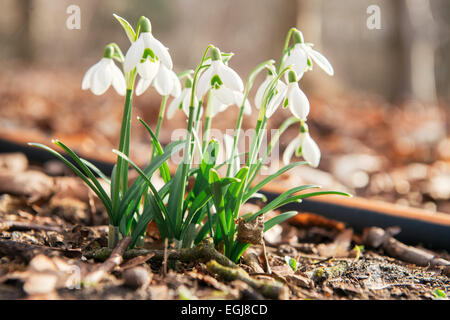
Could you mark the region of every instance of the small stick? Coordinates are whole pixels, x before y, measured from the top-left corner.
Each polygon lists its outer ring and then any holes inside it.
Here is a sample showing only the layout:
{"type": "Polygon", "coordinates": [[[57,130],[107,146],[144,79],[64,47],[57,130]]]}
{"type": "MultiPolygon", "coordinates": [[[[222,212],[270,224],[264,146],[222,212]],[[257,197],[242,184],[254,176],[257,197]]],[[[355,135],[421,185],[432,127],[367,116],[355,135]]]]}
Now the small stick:
{"type": "Polygon", "coordinates": [[[232,268],[226,267],[220,264],[214,260],[210,260],[207,264],[208,271],[218,275],[225,280],[228,281],[240,280],[246,283],[264,296],[268,298],[275,299],[286,299],[288,296],[288,289],[283,285],[279,283],[273,283],[265,281],[253,279],[246,271],[241,268],[232,268]]]}
{"type": "Polygon", "coordinates": [[[62,232],[63,230],[60,226],[52,225],[41,225],[33,223],[24,222],[7,220],[5,221],[0,221],[0,231],[9,231],[7,230],[16,231],[27,231],[32,230],[49,231],[62,232]]]}
{"type": "MultiPolygon", "coordinates": [[[[167,260],[178,260],[182,262],[190,262],[199,260],[206,262],[214,259],[215,260],[222,265],[233,268],[237,267],[231,260],[216,250],[211,238],[202,241],[195,248],[183,248],[179,250],[167,250],[167,260]]],[[[162,261],[164,258],[164,250],[140,249],[132,249],[126,251],[123,256],[126,260],[139,256],[154,254],[154,256],[149,260],[162,261]]],[[[104,261],[111,255],[111,249],[105,247],[94,251],[87,252],[84,256],[89,259],[93,258],[97,260],[104,261]]]]}
{"type": "Polygon", "coordinates": [[[164,277],[167,273],[167,269],[168,251],[168,238],[165,238],[164,243],[164,251],[163,258],[162,269],[163,275],[164,277]]]}
{"type": "Polygon", "coordinates": [[[127,236],[120,240],[108,259],[97,268],[86,276],[84,280],[85,283],[92,284],[98,283],[104,276],[110,272],[116,267],[120,265],[123,260],[123,255],[128,247],[131,243],[131,238],[127,236]]]}
{"type": "Polygon", "coordinates": [[[19,257],[27,262],[31,261],[34,257],[36,255],[40,253],[47,255],[51,255],[55,253],[55,252],[59,252],[68,257],[72,258],[77,257],[81,257],[81,251],[75,250],[48,247],[23,243],[11,240],[4,240],[0,239],[0,254],[3,255],[13,257],[19,257]]]}
{"type": "Polygon", "coordinates": [[[272,272],[268,259],[266,248],[265,242],[266,241],[262,240],[263,255],[264,265],[265,269],[268,274],[271,274],[272,272]]]}
{"type": "Polygon", "coordinates": [[[365,244],[371,247],[376,248],[381,247],[386,253],[392,257],[399,259],[403,261],[421,266],[450,266],[450,261],[438,257],[430,253],[415,247],[409,246],[393,238],[390,232],[377,227],[370,227],[363,236],[365,244]]]}

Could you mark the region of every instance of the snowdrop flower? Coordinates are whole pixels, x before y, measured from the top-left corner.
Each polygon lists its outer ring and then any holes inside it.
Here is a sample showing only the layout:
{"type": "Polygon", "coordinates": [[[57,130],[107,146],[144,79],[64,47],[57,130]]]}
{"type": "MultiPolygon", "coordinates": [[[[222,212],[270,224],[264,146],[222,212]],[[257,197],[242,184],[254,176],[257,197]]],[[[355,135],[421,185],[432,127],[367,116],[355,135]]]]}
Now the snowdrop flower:
{"type": "Polygon", "coordinates": [[[307,97],[299,87],[295,73],[293,71],[289,71],[288,78],[289,78],[289,82],[286,97],[284,104],[285,106],[289,107],[293,115],[300,120],[305,121],[309,113],[310,109],[310,104],[307,97]]]}
{"type": "Polygon", "coordinates": [[[333,68],[329,61],[319,52],[313,49],[312,48],[313,44],[309,43],[304,43],[303,34],[299,31],[294,32],[294,47],[291,49],[283,63],[284,68],[291,65],[296,74],[298,79],[301,79],[305,71],[309,68],[308,61],[312,60],[320,66],[325,72],[331,76],[334,74],[333,68]]]}
{"type": "Polygon", "coordinates": [[[171,70],[173,66],[171,57],[167,49],[160,41],[153,37],[151,30],[151,25],[150,20],[142,16],[139,22],[141,32],[138,39],[132,43],[125,56],[124,67],[125,72],[129,72],[136,67],[137,71],[141,77],[150,81],[157,75],[160,65],[164,65],[166,68],[171,70]]]}
{"type": "Polygon", "coordinates": [[[114,48],[108,45],[105,49],[104,56],[100,61],[89,68],[82,80],[82,90],[90,89],[95,95],[101,95],[106,92],[108,88],[112,85],[119,95],[125,95],[126,89],[126,84],[124,76],[122,72],[115,64],[112,58],[114,52],[114,48]]]}
{"type": "MultiPolygon", "coordinates": [[[[169,119],[173,118],[174,114],[175,114],[176,110],[181,109],[183,110],[187,117],[188,115],[189,117],[189,108],[191,99],[192,87],[192,81],[189,77],[185,82],[185,87],[178,96],[175,97],[170,104],[167,110],[167,118],[169,119]]],[[[194,95],[194,105],[197,109],[198,105],[198,100],[194,95]]],[[[194,114],[196,114],[196,109],[194,114]]],[[[200,112],[202,113],[202,109],[200,112]]]]}
{"type": "Polygon", "coordinates": [[[181,86],[180,82],[176,73],[162,65],[161,64],[155,78],[150,80],[145,78],[141,78],[138,82],[136,88],[136,95],[139,96],[152,84],[161,96],[165,96],[170,94],[175,97],[179,96],[181,92],[181,86]]]}
{"type": "MultiPolygon", "coordinates": [[[[229,106],[234,104],[240,108],[244,97],[243,93],[236,91],[232,92],[232,99],[227,103],[223,103],[220,97],[217,96],[217,91],[212,89],[208,98],[208,104],[210,105],[211,111],[210,116],[211,118],[215,117],[219,113],[225,111],[229,106]]],[[[244,103],[244,114],[249,115],[251,114],[251,106],[247,98],[244,103]]]]}
{"type": "MultiPolygon", "coordinates": [[[[285,97],[287,90],[287,86],[280,80],[278,80],[273,97],[269,101],[266,108],[266,118],[270,118],[280,105],[285,97]]],[[[257,91],[255,97],[255,108],[260,109],[263,103],[264,94],[270,83],[275,77],[269,70],[269,73],[264,81],[260,86],[257,91]]]]}
{"type": "Polygon", "coordinates": [[[242,80],[236,72],[228,66],[223,63],[220,52],[217,48],[213,48],[211,55],[212,60],[210,67],[199,77],[196,95],[199,99],[205,95],[210,89],[213,94],[222,104],[229,105],[235,103],[236,98],[234,92],[236,91],[242,93],[244,86],[242,80]]]}
{"type": "Polygon", "coordinates": [[[306,123],[301,123],[301,131],[299,135],[293,140],[289,144],[286,148],[283,154],[283,161],[285,165],[288,165],[294,153],[298,156],[302,155],[305,160],[314,168],[318,167],[320,161],[321,155],[320,149],[316,143],[311,137],[308,131],[306,123]]]}

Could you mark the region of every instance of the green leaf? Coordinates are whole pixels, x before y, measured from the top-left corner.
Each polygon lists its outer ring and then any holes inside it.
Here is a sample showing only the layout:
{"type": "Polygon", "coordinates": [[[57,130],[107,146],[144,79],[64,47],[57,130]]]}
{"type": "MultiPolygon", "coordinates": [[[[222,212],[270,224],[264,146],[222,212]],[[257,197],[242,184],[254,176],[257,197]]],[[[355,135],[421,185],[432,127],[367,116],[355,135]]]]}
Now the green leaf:
{"type": "MultiPolygon", "coordinates": [[[[246,218],[245,217],[246,221],[250,221],[254,219],[258,216],[262,214],[264,214],[271,210],[273,210],[282,205],[283,201],[284,201],[290,196],[295,193],[308,189],[313,188],[319,188],[319,186],[313,185],[302,185],[304,186],[295,187],[283,193],[277,197],[273,200],[267,205],[259,211],[255,213],[248,218],[246,218]]],[[[295,198],[294,200],[290,200],[289,202],[297,201],[295,198]]],[[[295,197],[293,197],[289,199],[293,199],[295,197]]]]}
{"type": "Polygon", "coordinates": [[[128,21],[127,21],[123,18],[115,14],[112,15],[119,21],[119,22],[123,28],[127,36],[131,43],[135,42],[136,40],[136,34],[133,28],[128,21]]]}
{"type": "Polygon", "coordinates": [[[285,261],[288,266],[292,268],[291,269],[295,272],[297,271],[298,267],[297,261],[295,259],[288,256],[285,256],[285,261]]]}
{"type": "Polygon", "coordinates": [[[270,229],[274,226],[283,222],[297,215],[299,213],[296,211],[290,211],[288,212],[287,212],[280,214],[269,220],[264,223],[264,232],[268,231],[270,229]]]}
{"type": "MultiPolygon", "coordinates": [[[[164,150],[164,154],[154,157],[148,166],[143,170],[146,176],[150,176],[165,162],[172,156],[172,154],[178,151],[184,147],[184,140],[180,140],[170,143],[164,150]]],[[[123,197],[120,203],[119,210],[117,211],[121,212],[124,210],[128,202],[143,192],[142,188],[145,188],[145,184],[142,177],[138,177],[133,184],[132,184],[123,197]]],[[[114,184],[112,182],[112,187],[114,184]]]]}
{"type": "Polygon", "coordinates": [[[433,296],[434,295],[436,299],[446,299],[447,297],[446,293],[439,289],[437,289],[433,292],[433,296]]]}
{"type": "Polygon", "coordinates": [[[158,192],[150,180],[142,170],[131,160],[124,154],[117,150],[113,150],[114,154],[115,153],[124,159],[134,167],[135,169],[139,174],[145,181],[150,188],[154,196],[160,210],[165,214],[169,224],[170,225],[174,228],[174,224],[171,220],[167,213],[166,207],[165,206],[160,197],[158,192]]]}
{"type": "Polygon", "coordinates": [[[111,184],[111,180],[99,169],[95,165],[85,159],[81,158],[79,159],[88,167],[93,171],[101,178],[109,184],[111,184]]]}
{"type": "Polygon", "coordinates": [[[111,219],[112,215],[111,206],[111,202],[108,196],[105,197],[102,192],[99,191],[86,175],[82,173],[82,172],[63,156],[58,152],[49,147],[39,143],[28,143],[29,146],[40,148],[49,152],[59,159],[65,164],[78,176],[88,185],[91,190],[95,192],[98,197],[100,198],[106,209],[111,219]]]}
{"type": "MultiPolygon", "coordinates": [[[[144,126],[147,130],[151,136],[153,145],[156,150],[158,155],[162,155],[164,153],[162,147],[157,138],[151,129],[145,121],[139,117],[138,118],[138,119],[144,126]]],[[[167,183],[171,178],[170,171],[167,162],[164,162],[161,167],[160,169],[161,175],[165,183],[167,183]]]]}
{"type": "Polygon", "coordinates": [[[254,187],[249,190],[245,195],[243,199],[243,202],[247,201],[252,195],[254,193],[258,191],[264,186],[268,183],[272,181],[287,171],[297,166],[307,164],[307,162],[305,161],[302,161],[298,162],[292,163],[282,168],[273,174],[268,176],[260,182],[254,187]]]}

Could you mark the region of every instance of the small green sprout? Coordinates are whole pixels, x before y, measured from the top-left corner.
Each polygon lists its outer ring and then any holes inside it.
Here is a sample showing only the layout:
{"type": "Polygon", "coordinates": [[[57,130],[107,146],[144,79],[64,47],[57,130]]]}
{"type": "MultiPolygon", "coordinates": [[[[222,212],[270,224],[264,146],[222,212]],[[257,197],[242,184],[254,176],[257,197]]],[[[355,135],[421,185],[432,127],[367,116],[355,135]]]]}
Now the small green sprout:
{"type": "Polygon", "coordinates": [[[285,261],[288,266],[292,268],[291,269],[295,272],[298,270],[298,266],[297,261],[293,258],[289,256],[285,256],[285,261]]]}

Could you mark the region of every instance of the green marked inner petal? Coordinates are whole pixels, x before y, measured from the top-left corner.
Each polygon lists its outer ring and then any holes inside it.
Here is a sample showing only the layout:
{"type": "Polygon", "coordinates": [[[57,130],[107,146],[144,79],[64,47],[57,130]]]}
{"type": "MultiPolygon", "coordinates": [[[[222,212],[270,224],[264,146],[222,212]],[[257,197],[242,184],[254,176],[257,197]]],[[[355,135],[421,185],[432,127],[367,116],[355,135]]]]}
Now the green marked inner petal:
{"type": "Polygon", "coordinates": [[[211,78],[211,87],[214,87],[215,89],[219,89],[220,87],[223,83],[219,76],[217,74],[215,75],[211,78]]]}

